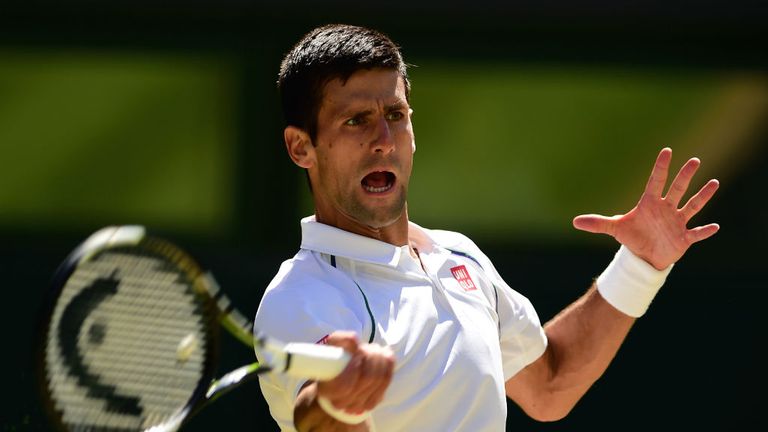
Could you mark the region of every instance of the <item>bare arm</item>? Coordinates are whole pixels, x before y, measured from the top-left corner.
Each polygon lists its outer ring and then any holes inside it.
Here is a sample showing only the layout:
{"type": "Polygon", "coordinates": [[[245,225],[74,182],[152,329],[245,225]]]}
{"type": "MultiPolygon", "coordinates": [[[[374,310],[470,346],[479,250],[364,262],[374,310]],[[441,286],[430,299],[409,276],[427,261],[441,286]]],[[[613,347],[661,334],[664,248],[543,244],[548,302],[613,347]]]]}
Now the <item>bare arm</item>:
{"type": "Polygon", "coordinates": [[[354,333],[344,332],[333,332],[328,339],[328,344],[342,347],[353,355],[349,363],[341,374],[332,380],[321,382],[310,382],[300,390],[294,408],[294,424],[298,431],[356,431],[370,431],[370,419],[355,424],[345,423],[328,414],[319,403],[319,398],[324,398],[332,405],[333,409],[352,415],[357,415],[371,410],[380,403],[391,380],[394,369],[394,355],[389,348],[371,344],[359,344],[354,333]]]}
{"type": "MultiPolygon", "coordinates": [[[[633,324],[636,318],[608,303],[595,283],[588,292],[544,325],[549,341],[548,347],[542,356],[508,381],[505,387],[507,395],[532,417],[544,421],[556,420],[565,416],[608,367],[633,324]]],[[[690,219],[699,212],[719,188],[717,180],[710,180],[679,209],[679,203],[700,163],[696,158],[689,159],[680,170],[664,196],[672,150],[665,148],[659,154],[643,194],[636,207],[626,214],[609,217],[597,215],[584,215],[574,218],[574,227],[587,231],[611,235],[632,253],[658,270],[666,269],[679,260],[692,244],[714,235],[720,229],[716,223],[690,229],[686,226],[690,219]]]]}
{"type": "Polygon", "coordinates": [[[542,421],[555,421],[567,415],[579,400],[608,367],[636,319],[617,310],[602,298],[594,285],[585,294],[544,325],[549,342],[545,354],[507,381],[505,387],[507,396],[516,402],[530,417],[542,421]]]}

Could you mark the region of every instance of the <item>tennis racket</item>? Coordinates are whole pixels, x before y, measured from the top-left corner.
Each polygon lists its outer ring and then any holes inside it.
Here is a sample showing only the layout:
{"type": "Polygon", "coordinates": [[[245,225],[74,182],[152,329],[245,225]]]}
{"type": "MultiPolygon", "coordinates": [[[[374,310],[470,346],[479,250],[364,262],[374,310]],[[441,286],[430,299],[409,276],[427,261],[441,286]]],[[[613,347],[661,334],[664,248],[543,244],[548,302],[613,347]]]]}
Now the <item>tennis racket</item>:
{"type": "Polygon", "coordinates": [[[236,310],[220,289],[211,273],[205,271],[183,250],[166,240],[149,236],[143,226],[127,225],[106,227],[94,233],[70,253],[54,274],[50,296],[45,305],[38,345],[42,389],[46,407],[54,424],[67,431],[176,431],[189,418],[216,398],[265,372],[271,371],[316,380],[332,379],[345,368],[350,356],[339,347],[302,343],[284,343],[253,330],[252,323],[236,310]],[[257,352],[264,363],[247,364],[215,379],[220,325],[257,352]]]}

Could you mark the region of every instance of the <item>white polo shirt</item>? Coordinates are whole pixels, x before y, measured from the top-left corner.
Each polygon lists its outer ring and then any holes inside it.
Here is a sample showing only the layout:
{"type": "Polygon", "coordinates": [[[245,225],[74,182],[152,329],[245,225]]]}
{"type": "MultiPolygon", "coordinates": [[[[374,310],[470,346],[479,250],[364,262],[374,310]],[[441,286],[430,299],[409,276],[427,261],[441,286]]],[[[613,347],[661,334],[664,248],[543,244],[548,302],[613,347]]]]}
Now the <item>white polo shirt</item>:
{"type": "MultiPolygon", "coordinates": [[[[371,414],[377,431],[504,431],[506,419],[505,381],[541,355],[546,348],[547,340],[537,314],[528,299],[511,289],[500,277],[489,260],[472,241],[459,233],[424,229],[410,222],[408,239],[418,251],[421,263],[412,257],[407,246],[398,247],[316,222],[313,216],[301,220],[302,238],[301,251],[284,263],[264,293],[255,318],[255,328],[283,341],[318,342],[335,330],[351,330],[357,332],[361,341],[390,346],[396,355],[395,373],[384,399],[371,414]]],[[[283,431],[292,431],[294,401],[304,381],[277,374],[260,375],[260,385],[273,417],[283,431]]]]}

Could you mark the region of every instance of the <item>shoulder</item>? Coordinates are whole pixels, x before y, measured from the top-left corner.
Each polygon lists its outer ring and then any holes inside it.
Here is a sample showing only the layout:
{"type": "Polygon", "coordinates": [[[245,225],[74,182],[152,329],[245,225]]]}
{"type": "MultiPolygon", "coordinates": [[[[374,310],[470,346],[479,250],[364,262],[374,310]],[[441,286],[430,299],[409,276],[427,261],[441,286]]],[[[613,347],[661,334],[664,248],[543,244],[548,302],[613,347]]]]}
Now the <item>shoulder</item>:
{"type": "Polygon", "coordinates": [[[352,330],[360,332],[362,315],[358,292],[340,272],[328,264],[319,253],[303,250],[291,259],[284,262],[277,273],[264,292],[257,310],[254,322],[255,327],[279,339],[304,342],[314,342],[334,330],[352,330]]]}
{"type": "Polygon", "coordinates": [[[486,259],[485,255],[473,240],[467,236],[459,232],[437,229],[426,229],[422,228],[437,246],[455,252],[468,255],[475,259],[486,259]]]}
{"type": "Polygon", "coordinates": [[[431,230],[426,230],[435,242],[440,246],[446,248],[456,248],[477,247],[475,244],[470,238],[463,234],[458,232],[438,229],[429,229],[431,230]]]}
{"type": "Polygon", "coordinates": [[[267,287],[261,303],[271,302],[319,300],[328,295],[331,287],[335,286],[336,277],[319,255],[306,250],[301,250],[292,258],[283,262],[277,273],[267,287]]]}
{"type": "Polygon", "coordinates": [[[463,234],[458,232],[440,229],[430,229],[419,225],[412,221],[409,221],[409,238],[417,240],[417,242],[430,241],[440,247],[448,249],[472,247],[477,247],[470,238],[463,234]]]}
{"type": "Polygon", "coordinates": [[[497,283],[502,280],[491,260],[470,237],[458,232],[438,229],[427,229],[419,227],[431,240],[436,246],[455,254],[463,256],[478,264],[483,271],[497,283]]]}

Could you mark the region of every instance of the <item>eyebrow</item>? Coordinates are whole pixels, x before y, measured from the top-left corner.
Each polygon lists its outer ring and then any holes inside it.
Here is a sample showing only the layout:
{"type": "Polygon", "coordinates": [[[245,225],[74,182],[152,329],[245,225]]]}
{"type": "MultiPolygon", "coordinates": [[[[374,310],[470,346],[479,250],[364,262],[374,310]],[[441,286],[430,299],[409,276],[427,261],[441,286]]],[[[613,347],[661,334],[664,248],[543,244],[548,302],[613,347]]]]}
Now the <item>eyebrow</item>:
{"type": "MultiPolygon", "coordinates": [[[[339,118],[346,118],[354,116],[367,116],[373,113],[375,111],[372,109],[366,109],[358,110],[354,108],[350,108],[339,112],[337,116],[339,118]]],[[[407,102],[400,100],[395,102],[384,106],[384,111],[389,112],[403,109],[407,108],[407,102]]]]}
{"type": "Polygon", "coordinates": [[[401,100],[398,100],[397,102],[385,106],[385,111],[390,111],[399,110],[407,108],[407,103],[401,100]]]}

